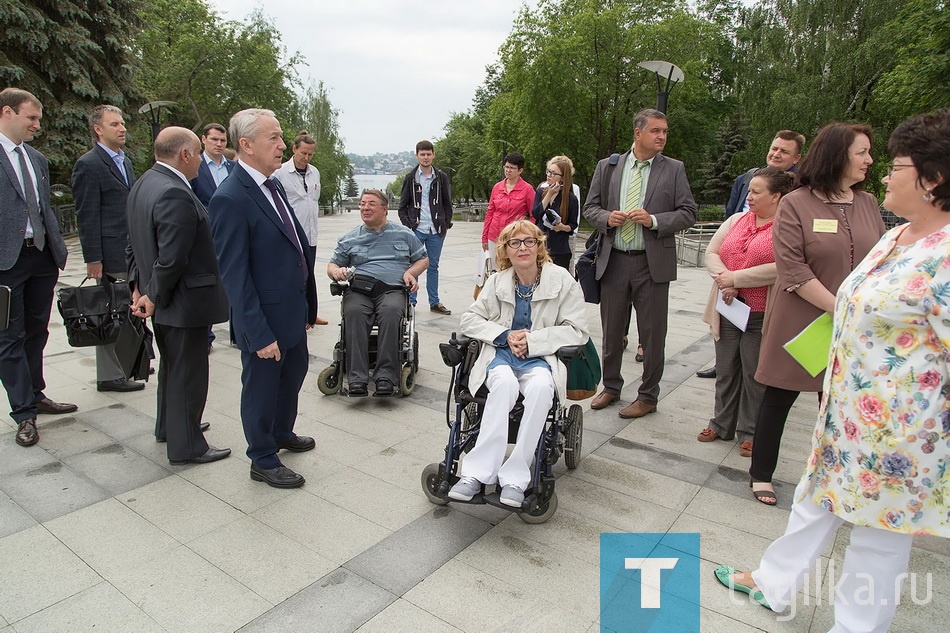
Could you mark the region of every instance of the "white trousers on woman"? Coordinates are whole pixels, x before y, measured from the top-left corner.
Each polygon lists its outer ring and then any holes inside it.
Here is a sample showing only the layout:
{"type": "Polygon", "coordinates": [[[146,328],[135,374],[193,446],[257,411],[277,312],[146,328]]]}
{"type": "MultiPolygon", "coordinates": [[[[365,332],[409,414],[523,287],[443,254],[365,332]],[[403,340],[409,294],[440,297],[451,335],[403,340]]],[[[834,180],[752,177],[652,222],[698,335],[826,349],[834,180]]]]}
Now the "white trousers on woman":
{"type": "Polygon", "coordinates": [[[474,447],[463,460],[460,474],[464,477],[473,477],[485,485],[497,482],[502,486],[511,485],[525,491],[531,480],[530,468],[547,415],[552,405],[555,388],[551,371],[543,367],[536,367],[523,371],[515,370],[505,364],[490,369],[485,380],[489,391],[481,422],[481,427],[474,447]],[[523,404],[524,410],[515,445],[508,459],[504,460],[508,439],[508,414],[516,403],[519,392],[524,394],[523,404]]]}
{"type": "MultiPolygon", "coordinates": [[[[854,525],[852,529],[850,544],[846,550],[842,570],[832,578],[822,579],[825,587],[830,583],[839,583],[835,595],[835,624],[829,633],[885,633],[895,615],[904,574],[908,567],[913,536],[886,530],[854,525]]],[[[756,571],[752,572],[753,579],[774,612],[781,612],[788,608],[799,592],[807,575],[829,540],[844,520],[807,498],[793,504],[786,532],[767,548],[756,571]]]]}

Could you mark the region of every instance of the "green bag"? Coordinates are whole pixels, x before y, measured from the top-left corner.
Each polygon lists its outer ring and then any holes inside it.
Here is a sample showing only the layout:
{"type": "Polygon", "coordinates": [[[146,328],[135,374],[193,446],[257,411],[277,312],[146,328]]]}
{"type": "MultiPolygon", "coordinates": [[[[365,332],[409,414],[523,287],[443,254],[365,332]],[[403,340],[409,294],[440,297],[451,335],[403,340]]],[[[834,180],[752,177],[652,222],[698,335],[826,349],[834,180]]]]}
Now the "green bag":
{"type": "Polygon", "coordinates": [[[588,339],[580,354],[571,360],[568,367],[567,386],[567,398],[571,400],[583,400],[594,396],[602,376],[599,356],[592,339],[588,339]]]}

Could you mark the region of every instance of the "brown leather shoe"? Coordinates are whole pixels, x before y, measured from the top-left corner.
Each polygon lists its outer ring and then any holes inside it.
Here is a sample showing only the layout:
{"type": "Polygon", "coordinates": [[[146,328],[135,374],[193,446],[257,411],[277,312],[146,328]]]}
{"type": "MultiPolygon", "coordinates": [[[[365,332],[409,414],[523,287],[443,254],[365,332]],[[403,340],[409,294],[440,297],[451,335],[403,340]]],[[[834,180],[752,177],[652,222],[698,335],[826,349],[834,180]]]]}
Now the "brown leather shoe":
{"type": "Polygon", "coordinates": [[[317,317],[315,321],[315,325],[327,325],[328,321],[322,318],[318,317],[317,317]]]}
{"type": "Polygon", "coordinates": [[[48,398],[44,398],[35,403],[38,414],[62,414],[74,412],[78,410],[78,406],[76,404],[55,402],[48,398]]]}
{"type": "Polygon", "coordinates": [[[605,408],[620,399],[618,394],[612,394],[604,390],[593,399],[591,403],[591,409],[597,410],[605,408]]]}
{"type": "Polygon", "coordinates": [[[740,456],[745,457],[751,457],[753,450],[753,442],[748,440],[743,442],[740,446],[739,451],[740,456]]]}
{"type": "Polygon", "coordinates": [[[698,434],[697,439],[700,442],[712,442],[720,439],[714,430],[708,427],[707,427],[698,434]]]}
{"type": "Polygon", "coordinates": [[[619,412],[620,417],[626,419],[642,417],[657,410],[657,404],[650,404],[640,400],[636,400],[619,412]]]}
{"type": "Polygon", "coordinates": [[[19,422],[15,440],[17,444],[25,447],[33,445],[39,441],[39,437],[36,425],[36,418],[30,418],[19,422]]]}

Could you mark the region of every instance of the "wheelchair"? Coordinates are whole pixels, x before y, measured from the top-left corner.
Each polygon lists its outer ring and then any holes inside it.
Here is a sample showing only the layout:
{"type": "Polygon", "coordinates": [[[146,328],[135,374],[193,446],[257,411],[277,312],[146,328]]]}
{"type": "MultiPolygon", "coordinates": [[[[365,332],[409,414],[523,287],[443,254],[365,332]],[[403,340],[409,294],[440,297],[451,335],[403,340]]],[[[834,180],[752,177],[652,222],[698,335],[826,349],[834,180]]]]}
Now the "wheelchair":
{"type": "MultiPolygon", "coordinates": [[[[403,288],[405,304],[404,316],[401,321],[401,337],[399,343],[399,361],[402,366],[399,375],[399,390],[403,396],[408,396],[413,392],[415,385],[415,378],[419,365],[419,346],[418,335],[415,329],[415,306],[409,302],[409,288],[403,288]]],[[[333,363],[321,371],[317,380],[318,389],[325,395],[341,394],[348,395],[347,389],[343,384],[348,371],[345,341],[345,330],[346,326],[341,302],[340,338],[333,348],[333,363]]],[[[372,373],[376,363],[378,338],[378,325],[374,323],[370,332],[369,345],[369,369],[372,373]]],[[[350,291],[348,283],[333,281],[330,285],[331,296],[341,296],[350,291]]]]}
{"type": "MultiPolygon", "coordinates": [[[[453,369],[446,405],[446,423],[449,429],[444,462],[429,464],[422,472],[421,483],[426,496],[433,504],[442,505],[449,503],[487,504],[517,513],[524,522],[534,524],[546,522],[556,511],[558,503],[552,469],[563,453],[567,469],[575,469],[580,462],[583,433],[583,409],[576,403],[566,408],[556,393],[535,452],[531,482],[525,492],[525,499],[520,509],[510,507],[500,502],[498,489],[488,494],[486,485],[482,492],[466,502],[450,499],[447,495],[452,486],[459,481],[459,460],[474,447],[487,397],[487,390],[484,385],[473,395],[468,387],[468,378],[481,347],[481,342],[453,333],[449,343],[440,343],[440,350],[444,364],[453,369]],[[453,422],[451,411],[453,396],[455,403],[455,417],[453,422]]],[[[516,441],[523,409],[522,398],[520,394],[517,403],[509,414],[509,445],[516,441]]],[[[581,352],[583,346],[561,347],[556,356],[566,365],[581,352]]]]}

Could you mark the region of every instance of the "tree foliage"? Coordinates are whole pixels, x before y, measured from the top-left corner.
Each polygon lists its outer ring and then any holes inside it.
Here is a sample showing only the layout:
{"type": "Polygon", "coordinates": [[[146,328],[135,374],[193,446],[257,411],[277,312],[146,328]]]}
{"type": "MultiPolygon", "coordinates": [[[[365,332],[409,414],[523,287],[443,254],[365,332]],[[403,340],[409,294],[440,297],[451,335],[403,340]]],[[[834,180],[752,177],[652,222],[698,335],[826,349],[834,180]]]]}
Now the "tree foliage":
{"type": "Polygon", "coordinates": [[[339,135],[338,111],[331,106],[327,90],[323,83],[320,82],[307,88],[303,96],[298,100],[296,110],[290,118],[289,129],[284,130],[290,147],[293,136],[301,130],[307,130],[316,142],[315,152],[311,161],[320,172],[321,180],[321,203],[333,205],[341,200],[344,179],[352,175],[350,163],[343,150],[343,142],[339,135]]]}

